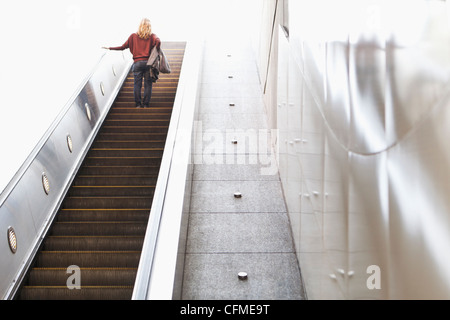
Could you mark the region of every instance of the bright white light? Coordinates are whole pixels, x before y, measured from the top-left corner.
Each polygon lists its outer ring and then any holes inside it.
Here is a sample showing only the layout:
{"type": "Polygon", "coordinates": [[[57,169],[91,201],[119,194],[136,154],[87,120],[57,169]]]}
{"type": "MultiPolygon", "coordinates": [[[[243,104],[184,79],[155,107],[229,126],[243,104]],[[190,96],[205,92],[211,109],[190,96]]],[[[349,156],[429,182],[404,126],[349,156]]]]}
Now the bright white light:
{"type": "Polygon", "coordinates": [[[137,0],[117,1],[97,0],[93,1],[83,0],[72,1],[46,0],[39,1],[23,0],[23,1],[1,2],[0,7],[0,29],[2,58],[0,60],[0,100],[2,105],[0,121],[0,149],[3,155],[8,154],[8,157],[2,157],[2,169],[0,173],[0,192],[4,189],[51,124],[95,65],[103,52],[101,46],[121,46],[131,33],[135,33],[142,18],[147,17],[152,21],[153,31],[163,40],[185,40],[197,34],[202,26],[202,4],[204,0],[185,1],[181,0],[137,0]]]}
{"type": "MultiPolygon", "coordinates": [[[[394,156],[389,163],[389,175],[391,194],[392,198],[398,206],[398,210],[394,212],[395,218],[399,222],[391,226],[392,230],[391,233],[395,235],[392,241],[399,244],[406,243],[410,239],[415,239],[424,245],[423,252],[427,252],[427,257],[432,261],[424,260],[419,262],[422,264],[423,269],[416,265],[412,267],[422,270],[430,264],[434,264],[433,271],[438,270],[445,286],[450,284],[450,272],[448,267],[450,262],[449,247],[450,240],[448,224],[441,222],[449,220],[439,209],[446,207],[440,197],[423,197],[423,190],[432,190],[435,186],[427,173],[420,169],[420,163],[415,163],[411,161],[412,157],[408,157],[408,161],[403,161],[404,156],[394,156]],[[404,163],[409,163],[409,170],[405,170],[404,163]]],[[[423,254],[419,250],[418,255],[423,254]]]]}
{"type": "Polygon", "coordinates": [[[19,0],[0,2],[0,34],[2,55],[0,61],[0,99],[1,103],[0,132],[0,149],[3,155],[0,174],[0,193],[3,190],[60,112],[93,68],[103,52],[102,46],[121,46],[131,34],[137,31],[141,19],[145,17],[151,20],[154,33],[164,41],[188,40],[201,38],[205,32],[229,43],[238,39],[244,30],[237,20],[256,15],[252,6],[261,0],[248,0],[244,1],[230,0],[128,0],[124,1],[94,0],[61,1],[57,0],[19,0]]]}

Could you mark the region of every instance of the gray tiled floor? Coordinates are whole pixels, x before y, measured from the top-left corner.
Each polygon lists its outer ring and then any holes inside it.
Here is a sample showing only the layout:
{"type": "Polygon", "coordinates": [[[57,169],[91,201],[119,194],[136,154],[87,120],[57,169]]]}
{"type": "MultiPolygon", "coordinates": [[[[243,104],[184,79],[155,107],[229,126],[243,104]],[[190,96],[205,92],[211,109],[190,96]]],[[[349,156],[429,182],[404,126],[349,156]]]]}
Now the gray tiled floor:
{"type": "Polygon", "coordinates": [[[299,281],[300,276],[295,255],[294,253],[219,253],[215,254],[189,254],[186,259],[185,283],[196,284],[184,287],[184,299],[199,300],[250,300],[254,299],[272,300],[303,299],[303,293],[299,281]],[[237,276],[238,272],[247,272],[249,280],[239,281],[237,276]]]}
{"type": "Polygon", "coordinates": [[[293,252],[293,248],[290,234],[286,232],[280,232],[280,230],[288,230],[289,223],[284,213],[250,213],[246,214],[238,213],[225,213],[217,214],[191,213],[190,228],[190,235],[187,246],[187,251],[191,253],[248,253],[252,252],[259,253],[288,253],[293,252]]]}
{"type": "Polygon", "coordinates": [[[275,181],[279,181],[279,175],[274,172],[274,174],[260,174],[267,166],[259,164],[249,164],[250,162],[249,158],[245,158],[247,164],[243,165],[236,162],[232,164],[226,164],[226,160],[222,165],[207,164],[199,165],[195,165],[194,180],[199,181],[205,180],[216,181],[259,181],[264,180],[275,181]]]}
{"type": "Polygon", "coordinates": [[[213,113],[202,113],[199,117],[199,121],[202,121],[203,128],[206,130],[210,129],[229,130],[243,130],[265,128],[267,121],[265,115],[260,114],[256,113],[252,114],[240,113],[217,114],[213,113]]]}
{"type": "MultiPolygon", "coordinates": [[[[239,46],[238,50],[226,50],[224,44],[206,40],[200,108],[200,116],[202,135],[201,144],[197,145],[196,153],[202,161],[195,163],[194,172],[182,298],[187,300],[202,299],[238,300],[257,299],[273,300],[304,299],[303,288],[278,172],[267,168],[272,168],[275,160],[270,157],[262,157],[272,150],[260,150],[264,144],[256,146],[248,141],[244,141],[245,135],[237,138],[238,144],[232,146],[229,140],[231,136],[225,134],[230,131],[257,132],[268,129],[261,89],[258,78],[255,60],[249,46],[239,46]],[[241,270],[248,273],[248,280],[238,280],[238,274],[241,270]],[[242,192],[242,198],[234,198],[234,192],[242,192]],[[229,74],[233,75],[232,79],[227,78],[229,74]]],[[[256,138],[271,140],[263,134],[256,138]]]]}
{"type": "Polygon", "coordinates": [[[233,113],[242,114],[261,114],[261,105],[263,101],[261,97],[211,97],[207,98],[201,98],[200,102],[202,106],[201,114],[235,114],[233,113]],[[229,106],[230,102],[236,104],[232,107],[229,106]]]}
{"type": "Polygon", "coordinates": [[[278,181],[214,181],[205,180],[201,181],[193,181],[191,205],[191,212],[200,212],[225,213],[238,212],[242,213],[263,212],[286,212],[284,200],[281,190],[281,183],[278,181]],[[234,192],[240,192],[243,198],[234,198],[234,192]]]}

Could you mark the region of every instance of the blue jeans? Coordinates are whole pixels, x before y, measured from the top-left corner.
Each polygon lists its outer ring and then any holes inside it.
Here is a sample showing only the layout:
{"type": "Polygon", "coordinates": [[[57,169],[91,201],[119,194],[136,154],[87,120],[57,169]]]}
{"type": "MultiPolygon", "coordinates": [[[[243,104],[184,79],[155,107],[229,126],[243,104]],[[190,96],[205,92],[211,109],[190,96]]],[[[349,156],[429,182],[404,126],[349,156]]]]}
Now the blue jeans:
{"type": "Polygon", "coordinates": [[[132,69],[134,76],[134,97],[137,108],[143,104],[144,107],[149,107],[149,105],[152,93],[152,87],[153,83],[150,74],[150,66],[147,66],[147,61],[139,61],[134,63],[132,69]],[[144,97],[143,102],[141,96],[142,84],[142,80],[144,80],[144,97]]]}

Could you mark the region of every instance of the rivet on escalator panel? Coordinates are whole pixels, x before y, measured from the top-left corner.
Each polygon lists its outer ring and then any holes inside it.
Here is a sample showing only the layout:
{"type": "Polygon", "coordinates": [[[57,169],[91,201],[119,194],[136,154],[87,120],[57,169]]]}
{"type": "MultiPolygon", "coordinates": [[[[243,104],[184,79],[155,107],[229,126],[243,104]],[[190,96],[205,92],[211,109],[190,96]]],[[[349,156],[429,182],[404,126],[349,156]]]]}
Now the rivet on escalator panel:
{"type": "Polygon", "coordinates": [[[49,180],[46,174],[44,172],[42,175],[42,182],[45,193],[48,195],[50,191],[50,185],[49,180]]]}
{"type": "Polygon", "coordinates": [[[71,154],[73,151],[73,143],[72,139],[70,135],[67,135],[67,142],[68,148],[71,154]]]}
{"type": "Polygon", "coordinates": [[[101,90],[103,97],[105,94],[105,90],[103,82],[101,82],[100,85],[101,90]]]}
{"type": "Polygon", "coordinates": [[[87,117],[90,122],[91,120],[91,114],[90,107],[88,103],[86,103],[85,106],[87,117]]]}
{"type": "Polygon", "coordinates": [[[237,198],[242,198],[242,193],[238,192],[237,192],[235,194],[234,192],[234,197],[237,198]]]}
{"type": "Polygon", "coordinates": [[[234,107],[235,105],[235,103],[229,103],[230,108],[231,107],[234,107]]]}
{"type": "Polygon", "coordinates": [[[17,239],[16,234],[13,228],[11,227],[9,227],[7,231],[7,236],[9,245],[11,252],[15,254],[17,251],[17,239]]]}

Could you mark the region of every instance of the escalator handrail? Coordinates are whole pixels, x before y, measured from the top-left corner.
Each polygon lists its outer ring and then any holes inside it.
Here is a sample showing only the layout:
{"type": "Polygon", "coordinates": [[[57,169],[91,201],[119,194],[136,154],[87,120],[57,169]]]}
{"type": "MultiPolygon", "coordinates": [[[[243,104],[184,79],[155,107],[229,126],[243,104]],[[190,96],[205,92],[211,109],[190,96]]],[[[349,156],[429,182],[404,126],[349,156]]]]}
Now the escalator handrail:
{"type": "Polygon", "coordinates": [[[176,150],[177,136],[180,126],[182,111],[185,102],[184,100],[189,83],[192,82],[192,77],[196,76],[196,72],[192,73],[187,66],[192,63],[192,59],[200,59],[191,48],[199,45],[188,41],[186,45],[184,57],[173,108],[160,169],[154,194],[153,201],[142,251],[137,273],[132,299],[135,300],[147,300],[149,297],[150,284],[152,271],[155,261],[155,256],[160,230],[160,226],[165,207],[169,181],[173,167],[176,150]]]}

